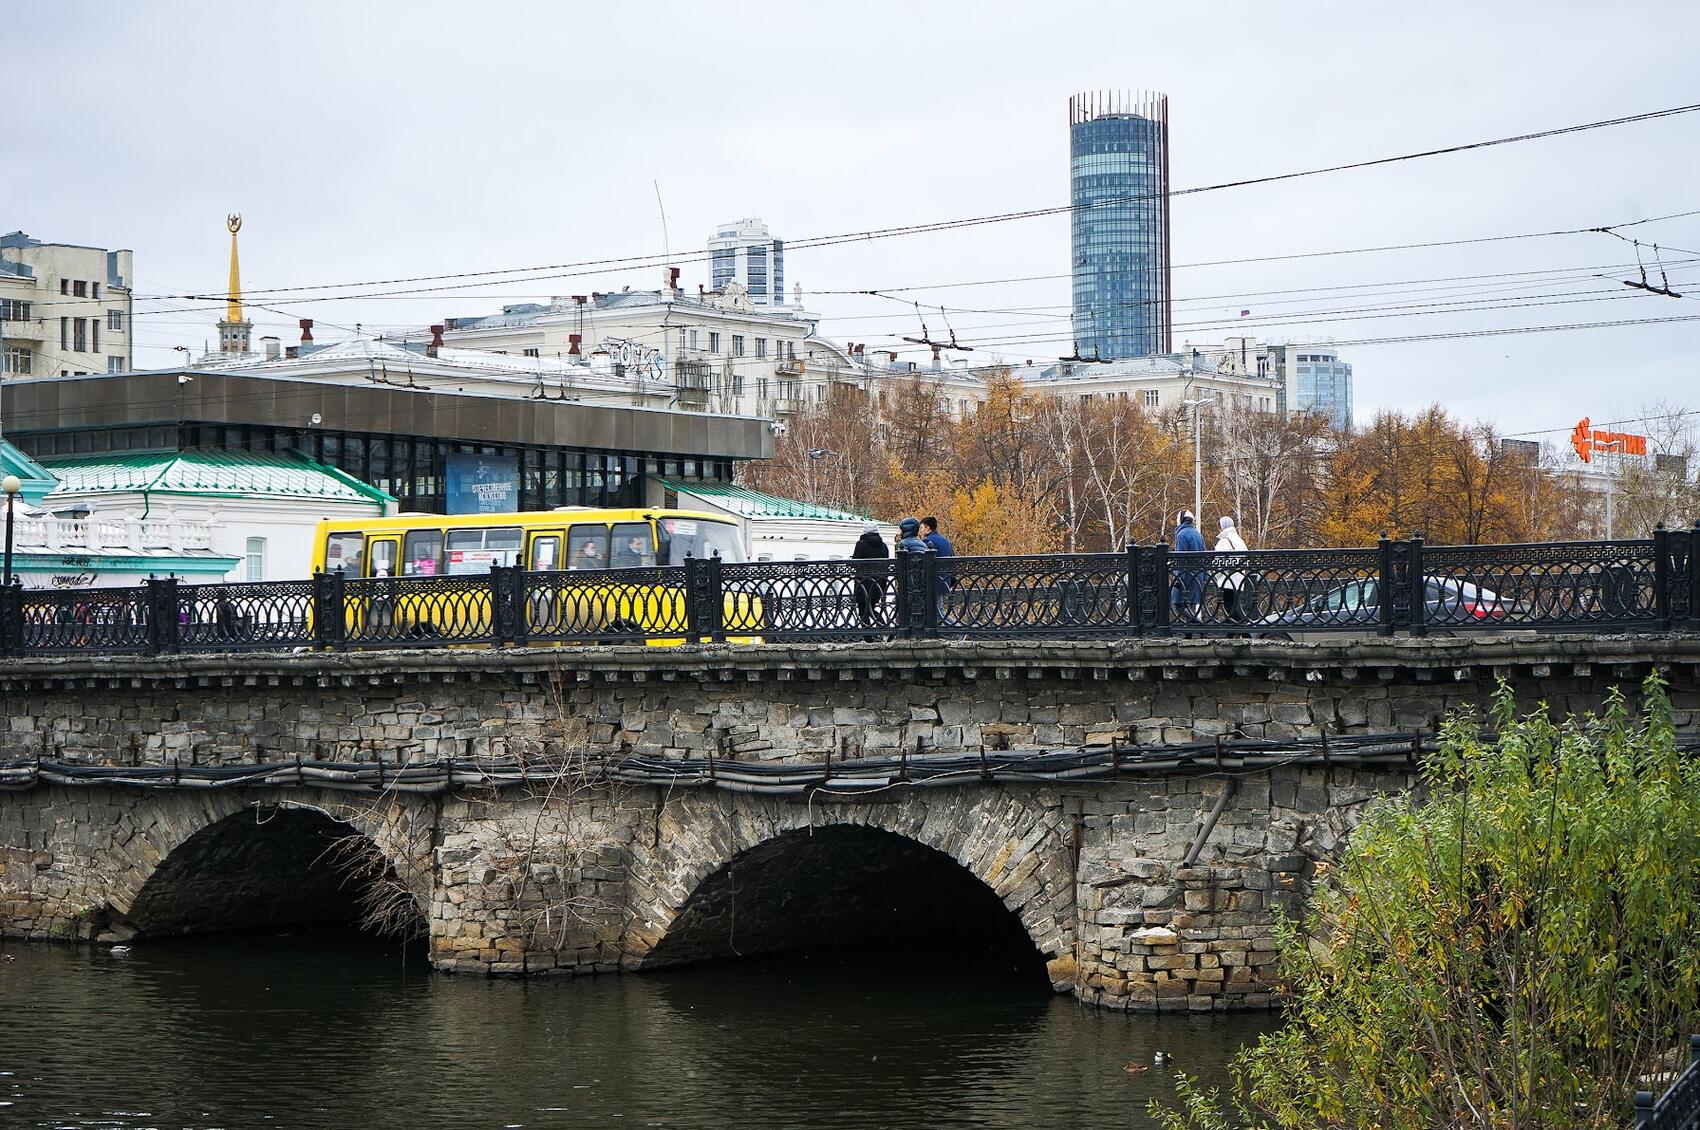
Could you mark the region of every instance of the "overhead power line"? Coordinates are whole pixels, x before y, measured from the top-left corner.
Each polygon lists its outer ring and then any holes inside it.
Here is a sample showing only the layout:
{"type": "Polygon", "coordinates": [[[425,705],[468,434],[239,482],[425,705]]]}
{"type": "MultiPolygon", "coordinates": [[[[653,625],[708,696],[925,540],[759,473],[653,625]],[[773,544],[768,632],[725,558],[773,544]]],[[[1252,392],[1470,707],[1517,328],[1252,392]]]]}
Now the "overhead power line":
{"type": "MultiPolygon", "coordinates": [[[[1673,117],[1700,111],[1700,102],[1594,121],[1370,159],[1213,183],[1170,191],[1169,196],[1187,196],[1384,166],[1673,117]]],[[[245,294],[273,297],[300,292],[529,275],[536,281],[545,277],[569,277],[564,274],[544,275],[540,272],[581,272],[587,268],[633,269],[643,266],[662,266],[709,259],[710,251],[702,247],[679,257],[654,254],[573,261],[552,264],[294,286],[245,288],[245,294]]],[[[1117,206],[1155,197],[1155,192],[1103,199],[1086,205],[1067,204],[788,240],[787,249],[804,249],[962,229],[1072,212],[1080,207],[1095,208],[1117,206]]],[[[168,295],[178,299],[203,297],[198,295],[168,295]]]]}

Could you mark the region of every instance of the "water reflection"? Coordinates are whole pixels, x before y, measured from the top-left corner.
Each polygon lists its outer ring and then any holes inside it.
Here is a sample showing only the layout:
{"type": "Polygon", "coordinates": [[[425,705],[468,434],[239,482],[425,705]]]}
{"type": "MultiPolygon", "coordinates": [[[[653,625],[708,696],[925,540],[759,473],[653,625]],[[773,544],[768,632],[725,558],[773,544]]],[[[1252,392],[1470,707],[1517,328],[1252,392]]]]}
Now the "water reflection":
{"type": "Polygon", "coordinates": [[[1170,1051],[1180,1069],[1212,1075],[1233,1049],[1273,1022],[1269,1017],[1141,1017],[1097,1012],[982,970],[953,968],[934,948],[929,955],[815,955],[676,969],[644,976],[518,982],[440,976],[382,946],[342,935],[301,931],[282,936],[228,935],[139,944],[127,961],[69,946],[11,946],[15,961],[0,965],[0,1102],[0,1119],[31,1126],[112,1127],[668,1126],[689,1127],[1037,1126],[1061,1125],[1145,1126],[1144,1100],[1168,1092],[1170,1068],[1149,1066],[1156,1050],[1170,1051]]]}

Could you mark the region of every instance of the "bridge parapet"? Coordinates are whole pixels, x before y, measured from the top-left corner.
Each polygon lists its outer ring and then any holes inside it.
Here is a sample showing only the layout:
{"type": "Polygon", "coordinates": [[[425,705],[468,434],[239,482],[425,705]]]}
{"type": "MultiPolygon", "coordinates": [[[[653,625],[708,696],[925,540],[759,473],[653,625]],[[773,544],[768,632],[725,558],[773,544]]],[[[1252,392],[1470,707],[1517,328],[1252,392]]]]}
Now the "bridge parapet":
{"type": "MultiPolygon", "coordinates": [[[[994,893],[1045,959],[1054,984],[1107,1007],[1166,1010],[1261,1006],[1271,1000],[1274,913],[1297,911],[1312,880],[1374,798],[1410,784],[1403,762],[1234,763],[1248,738],[1279,744],[1394,732],[1429,735],[1449,711],[1484,708],[1501,679],[1525,706],[1564,712],[1597,708],[1616,686],[1633,695],[1648,671],[1664,671],[1681,727],[1697,729],[1700,636],[1373,639],[1322,644],[1164,638],[1122,642],[932,642],[869,644],[92,657],[0,661],[0,693],[7,701],[0,765],[153,766],[185,787],[147,790],[109,783],[0,792],[0,933],[88,938],[173,929],[168,914],[207,902],[168,884],[194,882],[221,859],[284,859],[280,844],[244,854],[226,837],[290,822],[232,818],[278,807],[319,812],[374,842],[429,930],[433,959],[441,969],[505,973],[628,969],[711,956],[730,868],[741,900],[809,880],[808,865],[852,875],[867,856],[833,853],[822,838],[806,857],[787,854],[811,828],[857,826],[856,845],[891,836],[917,847],[888,852],[896,879],[923,848],[994,893]],[[584,756],[726,771],[720,781],[655,785],[640,778],[600,789],[549,778],[432,785],[434,796],[407,791],[400,766],[531,760],[564,764],[584,756]],[[214,789],[193,778],[204,768],[288,764],[297,758],[360,766],[377,783],[335,793],[303,777],[214,789]],[[914,755],[968,762],[961,779],[854,792],[856,773],[914,755]],[[1094,772],[1036,780],[973,770],[1025,751],[1093,751],[1094,772]],[[1228,756],[1099,772],[1125,746],[1212,745],[1220,737],[1228,756]],[[817,778],[789,795],[733,791],[732,771],[787,766],[818,767],[817,778]]],[[[298,884],[278,905],[309,905],[311,892],[298,884]]],[[[767,918],[768,942],[783,944],[782,918],[767,918]]],[[[764,921],[746,901],[737,913],[746,924],[764,921]]],[[[241,873],[246,887],[264,872],[257,862],[241,873]]]]}

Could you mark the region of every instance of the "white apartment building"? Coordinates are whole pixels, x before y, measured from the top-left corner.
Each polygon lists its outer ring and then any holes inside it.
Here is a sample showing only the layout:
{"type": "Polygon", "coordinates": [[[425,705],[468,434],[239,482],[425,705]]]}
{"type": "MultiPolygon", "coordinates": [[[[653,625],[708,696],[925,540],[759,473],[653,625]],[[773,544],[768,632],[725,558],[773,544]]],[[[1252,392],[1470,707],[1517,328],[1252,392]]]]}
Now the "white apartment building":
{"type": "Polygon", "coordinates": [[[898,361],[896,352],[880,351],[869,355],[861,346],[851,346],[864,386],[883,392],[889,404],[892,381],[920,378],[930,382],[945,401],[952,418],[961,419],[986,398],[988,378],[1004,372],[1019,380],[1025,390],[1042,395],[1129,400],[1151,413],[1169,414],[1183,409],[1188,400],[1200,400],[1217,407],[1273,412],[1280,411],[1281,390],[1274,380],[1243,372],[1203,353],[1160,355],[1103,362],[1059,361],[1047,364],[1008,362],[974,366],[936,362],[925,366],[898,361]]]}
{"type": "Polygon", "coordinates": [[[66,244],[44,243],[18,230],[0,237],[0,375],[76,375],[132,369],[132,252],[66,244]]]}
{"type": "Polygon", "coordinates": [[[677,269],[670,270],[661,290],[600,293],[504,307],[498,316],[445,318],[444,342],[456,348],[571,363],[607,358],[621,372],[639,371],[671,392],[671,407],[724,414],[757,416],[781,421],[812,403],[823,402],[831,383],[861,380],[845,348],[816,335],[818,318],[799,307],[758,307],[736,280],[717,292],[686,293],[677,286],[677,269]]]}
{"type": "Polygon", "coordinates": [[[733,281],[742,286],[752,303],[758,306],[784,306],[784,242],[772,238],[766,225],[759,218],[751,217],[721,224],[708,242],[711,259],[711,289],[723,292],[733,281]]]}

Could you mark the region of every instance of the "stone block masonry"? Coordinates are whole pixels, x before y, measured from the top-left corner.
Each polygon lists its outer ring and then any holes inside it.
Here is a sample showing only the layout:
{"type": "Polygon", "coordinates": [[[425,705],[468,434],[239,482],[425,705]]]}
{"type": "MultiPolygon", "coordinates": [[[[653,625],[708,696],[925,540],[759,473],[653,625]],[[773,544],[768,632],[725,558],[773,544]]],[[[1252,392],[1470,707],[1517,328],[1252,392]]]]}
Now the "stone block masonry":
{"type": "MultiPolygon", "coordinates": [[[[547,780],[505,791],[365,795],[312,788],[150,792],[105,785],[0,794],[0,933],[23,937],[108,940],[308,914],[329,904],[289,863],[323,857],[321,842],[340,835],[369,846],[395,907],[417,916],[439,969],[484,973],[598,972],[720,956],[728,929],[732,951],[848,936],[856,921],[831,918],[833,900],[860,906],[875,881],[896,890],[930,860],[973,878],[1021,925],[1058,988],[1105,1007],[1158,1011],[1266,1006],[1273,999],[1274,915],[1300,911],[1316,864],[1332,858],[1372,799],[1409,786],[1407,770],[1296,764],[1236,777],[1207,839],[1198,839],[1230,778],[1205,772],[1021,785],[965,782],[847,798],[820,791],[807,798],[547,780]],[[788,891],[830,889],[785,933],[788,891]],[[742,899],[743,945],[727,915],[726,891],[742,899]]],[[[1509,637],[1304,645],[1241,641],[927,644],[198,656],[0,662],[0,760],[40,758],[98,765],[236,765],[301,758],[393,764],[446,758],[563,757],[570,753],[821,763],[905,750],[928,753],[1206,740],[1219,735],[1275,738],[1432,729],[1451,710],[1483,710],[1501,678],[1527,709],[1594,710],[1616,686],[1633,696],[1648,670],[1665,671],[1683,728],[1695,729],[1700,640],[1685,637],[1509,637]]]]}

